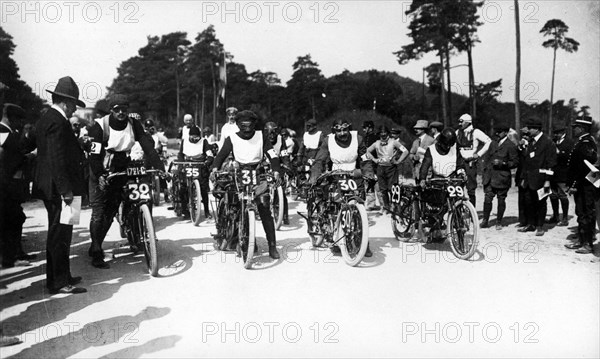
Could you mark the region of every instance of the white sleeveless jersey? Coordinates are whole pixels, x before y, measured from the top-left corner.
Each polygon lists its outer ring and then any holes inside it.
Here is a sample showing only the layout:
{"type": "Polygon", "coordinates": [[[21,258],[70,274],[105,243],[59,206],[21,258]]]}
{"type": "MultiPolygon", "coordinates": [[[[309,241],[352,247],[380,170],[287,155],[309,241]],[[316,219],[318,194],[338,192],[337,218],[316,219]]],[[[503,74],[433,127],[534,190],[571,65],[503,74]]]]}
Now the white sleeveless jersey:
{"type": "Polygon", "coordinates": [[[272,145],[273,149],[278,156],[282,155],[281,154],[283,144],[282,139],[280,135],[278,135],[277,137],[277,141],[273,146],[272,145]]]}
{"type": "Polygon", "coordinates": [[[196,143],[191,143],[189,140],[189,136],[181,140],[183,140],[183,151],[182,151],[185,156],[194,157],[201,155],[203,152],[203,143],[204,143],[203,139],[200,140],[196,143]]]}
{"type": "Polygon", "coordinates": [[[343,170],[350,171],[356,169],[356,161],[358,157],[358,135],[357,131],[350,131],[351,138],[351,143],[347,148],[343,148],[338,145],[335,140],[335,134],[328,134],[328,144],[330,155],[331,160],[333,163],[332,170],[343,170]]]}
{"type": "Polygon", "coordinates": [[[322,132],[318,131],[314,134],[310,134],[306,131],[303,136],[303,141],[305,148],[310,149],[318,149],[318,145],[320,137],[322,132]]]}
{"type": "Polygon", "coordinates": [[[255,131],[254,135],[251,139],[247,140],[242,139],[236,134],[229,136],[232,143],[233,149],[233,154],[236,161],[242,164],[246,164],[257,163],[261,161],[263,157],[263,136],[261,131],[255,131]]]}
{"type": "Polygon", "coordinates": [[[456,170],[457,152],[457,148],[456,144],[450,148],[449,152],[445,155],[441,155],[437,150],[435,144],[429,147],[432,157],[432,169],[435,176],[447,177],[456,170]]]}
{"type": "MultiPolygon", "coordinates": [[[[120,130],[115,130],[108,125],[108,121],[106,122],[109,129],[109,134],[108,143],[106,147],[107,150],[112,150],[116,152],[127,152],[131,150],[135,143],[135,137],[132,124],[128,119],[126,129],[119,131],[120,130]]],[[[96,119],[96,121],[101,127],[104,133],[104,121],[101,117],[101,119],[96,119]]]]}

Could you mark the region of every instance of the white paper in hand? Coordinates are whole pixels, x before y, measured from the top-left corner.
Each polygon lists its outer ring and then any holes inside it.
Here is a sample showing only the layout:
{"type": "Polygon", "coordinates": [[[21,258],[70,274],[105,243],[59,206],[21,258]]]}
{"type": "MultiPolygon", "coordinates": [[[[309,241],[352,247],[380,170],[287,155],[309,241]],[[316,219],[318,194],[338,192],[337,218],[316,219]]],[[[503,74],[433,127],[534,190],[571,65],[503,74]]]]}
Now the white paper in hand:
{"type": "Polygon", "coordinates": [[[69,206],[63,200],[62,205],[60,220],[60,224],[71,225],[75,225],[79,224],[80,218],[81,207],[81,203],[82,197],[80,196],[74,196],[73,201],[69,206]]]}
{"type": "Polygon", "coordinates": [[[543,187],[537,190],[538,200],[541,200],[547,196],[550,195],[551,192],[549,187],[543,187]]]}
{"type": "Polygon", "coordinates": [[[590,170],[590,171],[585,178],[597,188],[600,188],[600,170],[599,170],[592,164],[588,161],[584,159],[584,163],[587,165],[590,170]]]}

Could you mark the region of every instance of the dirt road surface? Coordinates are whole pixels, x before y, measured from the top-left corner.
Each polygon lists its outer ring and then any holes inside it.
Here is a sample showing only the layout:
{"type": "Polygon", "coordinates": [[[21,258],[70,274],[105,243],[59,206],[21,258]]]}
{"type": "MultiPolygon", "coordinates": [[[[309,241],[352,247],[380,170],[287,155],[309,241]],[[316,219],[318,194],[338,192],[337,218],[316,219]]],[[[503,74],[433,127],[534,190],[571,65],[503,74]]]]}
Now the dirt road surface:
{"type": "MultiPolygon", "coordinates": [[[[516,232],[516,193],[513,188],[508,197],[507,226],[499,232],[493,228],[481,230],[479,251],[471,261],[456,261],[448,245],[434,246],[398,242],[392,234],[389,215],[369,212],[372,258],[365,259],[359,267],[351,267],[325,249],[312,249],[306,233],[306,223],[295,212],[305,210],[305,203],[290,201],[291,224],[277,232],[281,260],[270,260],[262,227],[258,224],[260,255],[252,270],[245,270],[234,254],[215,251],[210,233],[215,231],[213,222],[202,222],[199,227],[175,217],[164,203],[153,211],[159,240],[160,278],[150,277],[141,257],[122,252],[110,261],[110,270],[93,269],[88,258],[90,209],[83,211],[81,224],[74,229],[71,264],[73,275],[81,275],[88,293],[75,295],[49,295],[45,289],[45,241],[47,226],[46,212],[39,202],[27,202],[23,244],[26,250],[39,255],[33,266],[5,269],[0,272],[1,318],[4,335],[19,336],[24,343],[0,349],[0,358],[234,357],[599,357],[600,275],[598,244],[594,255],[580,255],[564,248],[571,227],[554,227],[542,237],[516,232]]],[[[104,246],[109,256],[123,242],[115,223],[104,246]]],[[[478,209],[483,197],[480,190],[478,209]]]]}

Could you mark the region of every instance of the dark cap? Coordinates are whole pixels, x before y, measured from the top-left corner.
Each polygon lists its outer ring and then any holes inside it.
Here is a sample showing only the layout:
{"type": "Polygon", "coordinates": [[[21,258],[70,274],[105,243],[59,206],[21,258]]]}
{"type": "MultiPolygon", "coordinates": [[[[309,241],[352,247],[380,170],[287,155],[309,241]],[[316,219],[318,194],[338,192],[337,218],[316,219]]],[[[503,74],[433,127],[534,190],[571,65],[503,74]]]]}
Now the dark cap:
{"type": "Polygon", "coordinates": [[[112,109],[117,106],[122,106],[127,107],[129,106],[129,102],[126,96],[122,94],[113,94],[110,98],[109,106],[111,110],[112,109]]]}
{"type": "Polygon", "coordinates": [[[435,128],[441,131],[444,127],[443,123],[442,123],[438,121],[434,121],[429,124],[429,128],[435,128]]]}
{"type": "Polygon", "coordinates": [[[95,109],[97,113],[103,116],[109,114],[110,110],[108,101],[105,99],[100,99],[102,100],[98,100],[95,105],[95,109]]]}
{"type": "Polygon", "coordinates": [[[593,117],[584,115],[585,116],[581,116],[576,119],[572,126],[591,126],[592,124],[592,118],[593,117]]]}
{"type": "Polygon", "coordinates": [[[536,129],[542,129],[543,125],[541,120],[537,118],[530,118],[527,122],[526,127],[536,129]]]}
{"type": "Polygon", "coordinates": [[[506,124],[498,124],[494,126],[494,131],[498,133],[501,132],[508,132],[510,128],[510,126],[506,124]]]}
{"type": "Polygon", "coordinates": [[[22,119],[25,118],[25,111],[20,106],[10,103],[5,103],[3,107],[3,111],[9,119],[14,118],[18,118],[22,119]]]}
{"type": "Polygon", "coordinates": [[[238,112],[235,116],[235,120],[236,122],[241,121],[250,121],[257,122],[258,120],[258,116],[253,112],[249,110],[245,110],[238,112]]]}
{"type": "Polygon", "coordinates": [[[312,125],[316,126],[317,125],[317,121],[314,119],[310,119],[305,123],[308,125],[312,125]]]}
{"type": "Polygon", "coordinates": [[[200,129],[196,126],[194,126],[190,128],[189,133],[190,136],[200,136],[200,129]]]}
{"type": "Polygon", "coordinates": [[[555,124],[553,127],[553,133],[558,133],[566,131],[566,126],[563,124],[555,124]]]}

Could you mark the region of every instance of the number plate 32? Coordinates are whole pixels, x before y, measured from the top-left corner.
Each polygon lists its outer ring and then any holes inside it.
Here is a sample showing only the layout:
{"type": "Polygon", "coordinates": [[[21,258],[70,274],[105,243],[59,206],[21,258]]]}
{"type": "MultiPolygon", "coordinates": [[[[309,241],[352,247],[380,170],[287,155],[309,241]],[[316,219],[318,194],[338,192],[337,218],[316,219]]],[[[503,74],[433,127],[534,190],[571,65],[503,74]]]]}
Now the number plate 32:
{"type": "Polygon", "coordinates": [[[447,191],[449,195],[449,197],[458,197],[462,198],[466,196],[466,191],[463,187],[459,186],[448,186],[447,189],[447,191]]]}
{"type": "Polygon", "coordinates": [[[149,200],[151,195],[150,194],[150,188],[149,184],[145,183],[128,183],[127,187],[129,191],[129,200],[133,201],[144,200],[149,200]]]}

